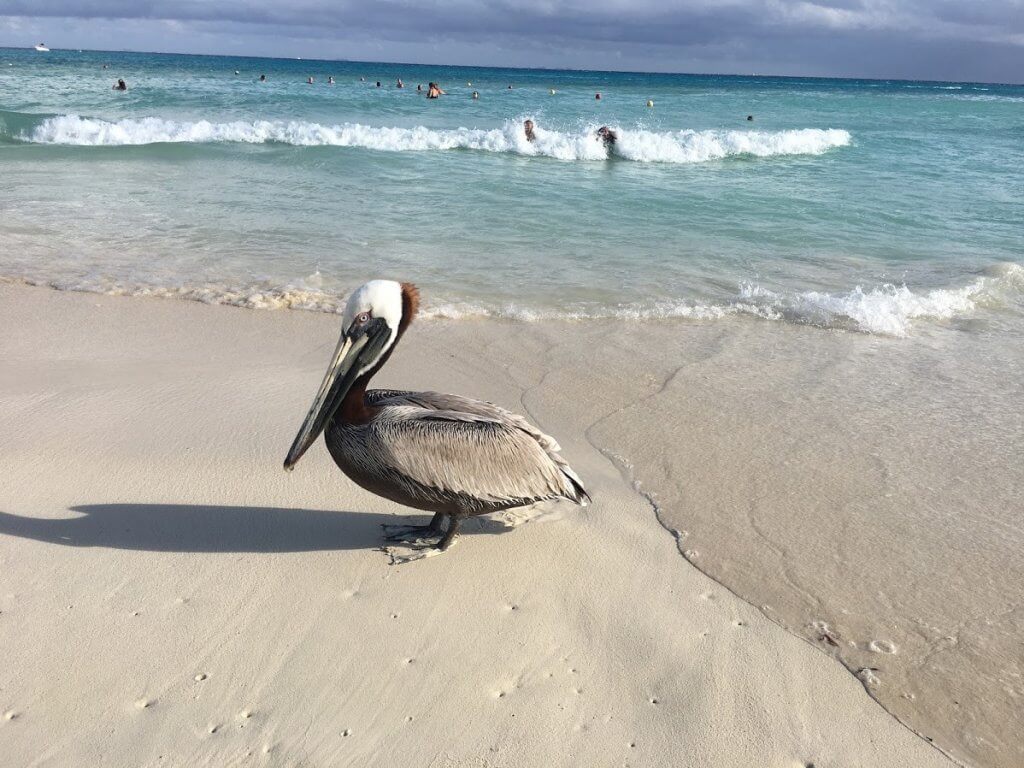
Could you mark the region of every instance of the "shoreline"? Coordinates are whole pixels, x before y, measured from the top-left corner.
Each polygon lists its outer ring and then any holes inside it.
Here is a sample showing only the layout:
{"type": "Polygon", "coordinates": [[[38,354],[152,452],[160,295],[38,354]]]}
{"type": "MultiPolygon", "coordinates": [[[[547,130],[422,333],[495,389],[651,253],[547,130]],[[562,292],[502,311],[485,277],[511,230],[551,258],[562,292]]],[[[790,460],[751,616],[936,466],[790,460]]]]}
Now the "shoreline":
{"type": "MultiPolygon", "coordinates": [[[[4,340],[3,406],[14,436],[3,449],[13,470],[0,492],[0,553],[11,575],[0,624],[17,676],[3,681],[11,753],[42,762],[38,744],[52,743],[46,757],[112,765],[126,754],[147,765],[160,753],[191,763],[241,758],[367,764],[397,760],[459,764],[489,753],[494,764],[608,762],[738,765],[871,764],[949,765],[948,760],[872,701],[849,673],[679,558],[675,541],[589,433],[599,422],[612,423],[633,392],[605,385],[618,374],[629,334],[607,322],[585,330],[559,323],[523,327],[495,321],[416,324],[376,385],[406,385],[483,397],[522,412],[555,436],[596,497],[586,512],[566,507],[496,536],[493,526],[472,530],[444,557],[394,568],[375,548],[379,521],[404,511],[351,487],[318,447],[302,470],[285,477],[277,465],[336,335],[336,317],[314,313],[234,313],[189,302],[152,302],[2,285],[0,314],[21,332],[4,340]],[[614,343],[606,357],[591,342],[602,336],[614,343]],[[471,725],[457,719],[467,710],[480,714],[471,725]],[[79,646],[46,641],[71,636],[79,646]]],[[[705,326],[696,335],[737,332],[705,326]]],[[[667,381],[639,384],[666,392],[667,381]]]]}
{"type": "MultiPolygon", "coordinates": [[[[842,331],[879,337],[904,338],[946,327],[967,327],[993,318],[992,310],[1020,313],[1019,297],[1024,289],[1024,263],[996,261],[965,277],[964,284],[910,289],[906,282],[883,282],[866,290],[859,284],[845,291],[826,292],[788,288],[774,290],[743,280],[733,296],[657,299],[644,302],[610,304],[594,300],[571,302],[561,308],[520,305],[495,297],[489,299],[444,297],[421,308],[419,321],[496,320],[528,323],[629,321],[635,323],[748,319],[827,331],[842,331]]],[[[0,276],[0,285],[39,287],[57,291],[112,296],[169,299],[246,309],[340,314],[348,289],[339,285],[324,286],[319,270],[307,278],[279,284],[267,280],[260,283],[238,284],[153,285],[67,279],[43,279],[0,276]]]]}

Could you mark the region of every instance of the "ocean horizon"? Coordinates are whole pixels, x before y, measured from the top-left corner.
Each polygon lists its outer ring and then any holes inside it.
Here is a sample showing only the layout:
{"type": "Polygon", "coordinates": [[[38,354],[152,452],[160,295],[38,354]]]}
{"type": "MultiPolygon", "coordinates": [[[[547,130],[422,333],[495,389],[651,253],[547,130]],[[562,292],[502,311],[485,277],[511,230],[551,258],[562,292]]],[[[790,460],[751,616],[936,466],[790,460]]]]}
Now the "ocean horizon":
{"type": "MultiPolygon", "coordinates": [[[[427,62],[285,56],[277,56],[250,54],[225,54],[170,51],[152,51],[141,49],[103,49],[50,47],[49,52],[88,53],[108,53],[162,56],[188,56],[202,58],[284,61],[300,61],[360,65],[375,65],[499,70],[537,72],[586,72],[604,74],[629,74],[659,76],[725,77],[748,78],[769,77],[775,79],[814,80],[843,80],[903,83],[930,83],[946,85],[1024,85],[1024,82],[1013,80],[951,80],[892,77],[870,77],[786,74],[759,72],[706,72],[675,70],[605,69],[531,67],[503,65],[499,66],[455,64],[450,62],[432,64],[427,62]]],[[[0,51],[29,51],[34,49],[29,46],[0,46],[0,51]]]]}

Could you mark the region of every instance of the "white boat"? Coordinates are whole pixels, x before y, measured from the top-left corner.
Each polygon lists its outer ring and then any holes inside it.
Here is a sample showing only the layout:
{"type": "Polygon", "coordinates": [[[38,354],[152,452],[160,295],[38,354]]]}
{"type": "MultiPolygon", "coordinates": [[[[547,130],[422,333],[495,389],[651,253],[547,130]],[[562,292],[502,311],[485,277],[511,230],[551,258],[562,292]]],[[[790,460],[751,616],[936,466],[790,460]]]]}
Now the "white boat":
{"type": "Polygon", "coordinates": [[[49,52],[50,50],[43,42],[38,44],[34,46],[35,51],[44,52],[49,52]]]}

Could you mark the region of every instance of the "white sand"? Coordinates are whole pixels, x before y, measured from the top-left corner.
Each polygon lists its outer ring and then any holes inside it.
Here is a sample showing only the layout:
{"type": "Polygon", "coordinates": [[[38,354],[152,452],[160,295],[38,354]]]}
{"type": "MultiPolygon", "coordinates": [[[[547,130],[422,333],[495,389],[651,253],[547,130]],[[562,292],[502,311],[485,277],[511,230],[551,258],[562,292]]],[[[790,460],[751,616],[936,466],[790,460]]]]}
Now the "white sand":
{"type": "Polygon", "coordinates": [[[939,752],[888,715],[843,666],[769,621],[686,562],[645,501],[583,434],[606,403],[589,381],[550,388],[561,363],[540,334],[502,323],[415,325],[377,383],[459,392],[525,411],[559,441],[596,501],[584,511],[570,505],[499,535],[492,524],[468,531],[448,554],[405,566],[390,566],[380,547],[380,525],[408,512],[353,487],[318,444],[290,475],[280,465],[336,339],[337,317],[296,312],[266,313],[157,300],[123,299],[0,286],[0,419],[5,426],[0,452],[0,762],[6,765],[111,766],[351,765],[356,766],[935,766],[951,764],[939,752]],[[509,371],[488,366],[478,351],[508,349],[509,371]]]}

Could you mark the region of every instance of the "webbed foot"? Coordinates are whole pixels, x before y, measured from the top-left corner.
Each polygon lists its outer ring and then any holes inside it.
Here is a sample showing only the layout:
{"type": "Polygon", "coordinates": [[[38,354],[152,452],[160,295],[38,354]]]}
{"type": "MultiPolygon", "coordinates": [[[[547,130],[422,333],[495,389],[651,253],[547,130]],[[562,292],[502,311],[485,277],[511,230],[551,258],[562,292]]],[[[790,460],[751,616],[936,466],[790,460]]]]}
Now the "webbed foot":
{"type": "Polygon", "coordinates": [[[426,540],[442,537],[444,515],[439,513],[434,515],[429,525],[383,525],[385,540],[390,541],[412,543],[427,543],[426,540]]]}

